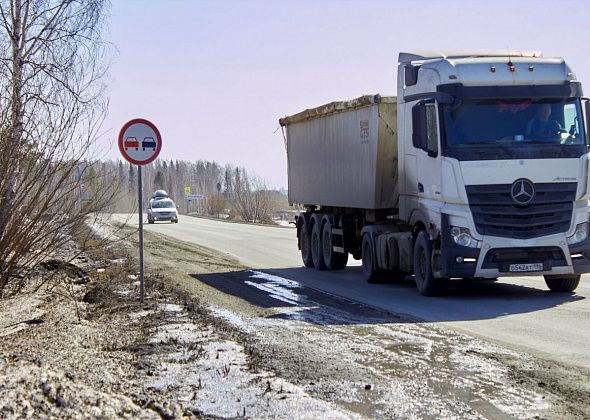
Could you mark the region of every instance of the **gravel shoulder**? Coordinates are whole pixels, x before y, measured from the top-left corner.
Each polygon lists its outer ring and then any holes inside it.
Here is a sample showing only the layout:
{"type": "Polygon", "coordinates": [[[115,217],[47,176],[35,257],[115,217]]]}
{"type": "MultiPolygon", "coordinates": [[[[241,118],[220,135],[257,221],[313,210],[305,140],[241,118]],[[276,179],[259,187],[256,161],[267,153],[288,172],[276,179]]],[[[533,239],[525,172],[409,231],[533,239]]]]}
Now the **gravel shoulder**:
{"type": "Polygon", "coordinates": [[[147,232],[145,246],[147,299],[142,303],[137,300],[138,286],[132,235],[72,261],[74,268],[66,263],[40,268],[32,286],[51,275],[53,279],[37,290],[32,287],[16,298],[0,301],[0,418],[44,417],[223,418],[508,418],[590,418],[590,386],[587,382],[589,372],[576,371],[464,335],[304,288],[292,281],[242,267],[235,260],[217,252],[147,232]]]}

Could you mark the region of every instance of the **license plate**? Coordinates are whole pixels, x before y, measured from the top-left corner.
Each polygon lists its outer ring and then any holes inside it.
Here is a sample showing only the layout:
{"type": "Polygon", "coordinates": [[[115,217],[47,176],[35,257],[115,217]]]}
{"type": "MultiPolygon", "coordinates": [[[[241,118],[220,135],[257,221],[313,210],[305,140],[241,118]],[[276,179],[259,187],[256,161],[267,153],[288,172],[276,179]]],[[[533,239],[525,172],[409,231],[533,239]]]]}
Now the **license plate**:
{"type": "Polygon", "coordinates": [[[510,264],[509,267],[509,271],[512,272],[526,272],[543,271],[543,263],[531,263],[527,264],[510,264]]]}

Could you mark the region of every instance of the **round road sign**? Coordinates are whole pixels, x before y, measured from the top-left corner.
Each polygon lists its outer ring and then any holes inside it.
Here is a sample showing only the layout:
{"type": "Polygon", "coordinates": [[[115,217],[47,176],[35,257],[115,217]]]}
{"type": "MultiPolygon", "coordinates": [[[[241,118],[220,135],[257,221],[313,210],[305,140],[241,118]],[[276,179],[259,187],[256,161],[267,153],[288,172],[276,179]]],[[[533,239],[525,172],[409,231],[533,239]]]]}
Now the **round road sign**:
{"type": "Polygon", "coordinates": [[[126,160],[137,165],[144,165],[149,163],[156,159],[160,152],[162,144],[161,136],[156,126],[148,120],[142,119],[133,119],[125,124],[120,131],[118,139],[118,145],[121,153],[126,160]]]}

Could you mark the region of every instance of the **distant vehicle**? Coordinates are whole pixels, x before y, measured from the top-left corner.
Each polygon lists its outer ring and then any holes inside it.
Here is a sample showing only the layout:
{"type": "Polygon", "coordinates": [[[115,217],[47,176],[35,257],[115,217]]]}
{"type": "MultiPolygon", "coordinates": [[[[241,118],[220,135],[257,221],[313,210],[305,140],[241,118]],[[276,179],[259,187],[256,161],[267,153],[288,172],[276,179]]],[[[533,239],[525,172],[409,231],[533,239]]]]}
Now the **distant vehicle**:
{"type": "Polygon", "coordinates": [[[145,152],[146,148],[152,148],[154,151],[156,148],[156,143],[153,137],[145,137],[143,141],[142,142],[142,148],[145,152]]]}
{"type": "Polygon", "coordinates": [[[152,198],[152,199],[156,199],[167,198],[169,197],[166,191],[164,190],[157,190],[153,193],[152,198]]]}
{"type": "Polygon", "coordinates": [[[149,224],[153,224],[156,221],[169,221],[173,223],[178,223],[178,211],[174,202],[169,198],[163,198],[153,198],[150,202],[147,210],[148,222],[149,224]]]}
{"type": "Polygon", "coordinates": [[[129,148],[135,148],[135,150],[138,150],[139,146],[139,143],[135,137],[129,137],[125,140],[124,145],[126,151],[129,148]]]}

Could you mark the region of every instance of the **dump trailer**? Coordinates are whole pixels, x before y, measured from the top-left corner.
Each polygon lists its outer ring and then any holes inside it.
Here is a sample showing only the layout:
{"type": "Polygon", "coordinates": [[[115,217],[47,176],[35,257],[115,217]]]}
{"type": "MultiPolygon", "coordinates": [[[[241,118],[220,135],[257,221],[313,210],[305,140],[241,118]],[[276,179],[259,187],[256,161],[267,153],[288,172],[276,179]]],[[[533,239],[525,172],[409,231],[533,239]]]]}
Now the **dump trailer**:
{"type": "Polygon", "coordinates": [[[396,281],[413,273],[418,290],[427,297],[444,292],[451,279],[492,279],[501,276],[543,275],[551,292],[571,292],[578,286],[581,273],[590,272],[588,141],[590,107],[573,72],[562,58],[543,58],[539,51],[454,51],[399,54],[397,96],[365,95],[353,100],[333,102],[279,120],[286,133],[289,201],[307,209],[296,220],[298,243],[304,266],[321,270],[337,270],[345,268],[349,255],[362,261],[363,272],[369,282],[396,281]]]}

